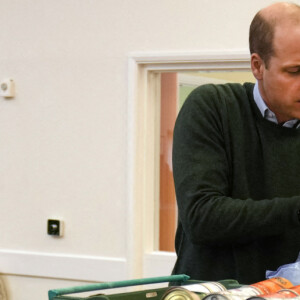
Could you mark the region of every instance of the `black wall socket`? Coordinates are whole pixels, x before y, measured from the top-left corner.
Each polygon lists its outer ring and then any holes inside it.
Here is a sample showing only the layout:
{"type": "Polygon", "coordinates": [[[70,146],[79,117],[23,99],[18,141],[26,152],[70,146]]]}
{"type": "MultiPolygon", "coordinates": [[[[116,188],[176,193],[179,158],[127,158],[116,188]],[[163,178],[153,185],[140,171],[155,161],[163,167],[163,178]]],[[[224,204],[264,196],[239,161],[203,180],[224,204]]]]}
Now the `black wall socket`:
{"type": "Polygon", "coordinates": [[[48,235],[59,236],[60,236],[61,229],[61,225],[60,220],[52,219],[48,219],[48,223],[47,228],[48,235]]]}

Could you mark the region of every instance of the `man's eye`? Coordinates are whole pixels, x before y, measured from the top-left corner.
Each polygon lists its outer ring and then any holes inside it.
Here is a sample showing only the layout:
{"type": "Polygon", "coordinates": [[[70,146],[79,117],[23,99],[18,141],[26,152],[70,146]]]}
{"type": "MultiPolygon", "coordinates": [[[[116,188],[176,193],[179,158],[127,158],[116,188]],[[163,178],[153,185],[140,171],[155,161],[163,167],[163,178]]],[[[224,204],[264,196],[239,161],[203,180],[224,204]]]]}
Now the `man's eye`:
{"type": "Polygon", "coordinates": [[[300,68],[298,67],[294,67],[296,68],[289,68],[287,71],[289,72],[287,73],[296,74],[300,72],[300,68]]]}

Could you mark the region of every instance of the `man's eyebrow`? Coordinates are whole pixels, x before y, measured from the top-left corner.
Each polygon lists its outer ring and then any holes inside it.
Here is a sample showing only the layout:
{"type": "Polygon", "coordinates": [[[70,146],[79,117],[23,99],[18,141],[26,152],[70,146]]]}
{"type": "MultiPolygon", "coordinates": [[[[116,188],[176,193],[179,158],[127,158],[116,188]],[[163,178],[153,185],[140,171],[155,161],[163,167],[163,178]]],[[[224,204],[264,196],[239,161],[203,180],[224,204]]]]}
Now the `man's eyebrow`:
{"type": "Polygon", "coordinates": [[[298,64],[291,64],[283,66],[283,70],[294,69],[299,69],[300,67],[300,63],[298,64]]]}
{"type": "Polygon", "coordinates": [[[298,62],[287,62],[287,63],[282,66],[284,67],[300,67],[300,61],[298,62]]]}

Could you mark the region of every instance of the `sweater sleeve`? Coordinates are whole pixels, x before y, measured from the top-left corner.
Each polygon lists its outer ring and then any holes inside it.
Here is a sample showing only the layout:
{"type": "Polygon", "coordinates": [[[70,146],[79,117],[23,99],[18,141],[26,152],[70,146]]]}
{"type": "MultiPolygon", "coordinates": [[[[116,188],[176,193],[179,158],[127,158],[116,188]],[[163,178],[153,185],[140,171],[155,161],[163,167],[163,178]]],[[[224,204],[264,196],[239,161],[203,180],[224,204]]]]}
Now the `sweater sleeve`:
{"type": "Polygon", "coordinates": [[[292,228],[300,227],[299,219],[297,214],[300,208],[300,196],[283,198],[263,199],[242,198],[232,198],[231,193],[233,181],[230,156],[225,148],[224,131],[222,120],[222,103],[216,102],[217,93],[210,87],[201,87],[191,93],[179,113],[174,130],[173,153],[173,169],[179,217],[186,235],[193,244],[201,244],[218,245],[226,243],[242,243],[269,236],[282,234],[292,228]]]}

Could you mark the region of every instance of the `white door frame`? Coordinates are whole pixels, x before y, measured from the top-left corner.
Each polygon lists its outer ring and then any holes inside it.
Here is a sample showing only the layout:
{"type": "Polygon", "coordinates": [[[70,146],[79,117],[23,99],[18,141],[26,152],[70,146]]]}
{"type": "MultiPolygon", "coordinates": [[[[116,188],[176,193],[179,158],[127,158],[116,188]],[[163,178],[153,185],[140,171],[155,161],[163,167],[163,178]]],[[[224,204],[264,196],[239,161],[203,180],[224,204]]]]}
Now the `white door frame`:
{"type": "Polygon", "coordinates": [[[162,252],[155,251],[156,247],[155,242],[157,235],[159,183],[159,147],[160,111],[159,94],[160,88],[159,84],[160,72],[168,72],[201,70],[206,71],[250,71],[250,56],[247,51],[233,52],[228,52],[170,53],[131,53],[128,62],[129,75],[128,98],[128,133],[127,198],[128,202],[127,254],[128,278],[136,278],[169,275],[176,257],[174,253],[162,252]]]}

